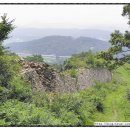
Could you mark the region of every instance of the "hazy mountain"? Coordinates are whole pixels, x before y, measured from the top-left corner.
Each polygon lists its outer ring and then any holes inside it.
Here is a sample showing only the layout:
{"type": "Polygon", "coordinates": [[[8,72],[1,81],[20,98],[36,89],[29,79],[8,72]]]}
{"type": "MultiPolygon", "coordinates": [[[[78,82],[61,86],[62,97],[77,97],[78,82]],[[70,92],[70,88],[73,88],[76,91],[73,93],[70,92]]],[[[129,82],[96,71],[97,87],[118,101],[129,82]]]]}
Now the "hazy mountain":
{"type": "Polygon", "coordinates": [[[18,53],[25,53],[36,54],[51,55],[53,54],[57,56],[69,56],[73,54],[79,53],[83,51],[87,51],[91,49],[92,50],[96,52],[97,51],[105,50],[106,49],[110,46],[109,43],[104,41],[88,37],[82,37],[74,38],[70,36],[49,36],[39,39],[26,42],[17,42],[8,44],[7,46],[9,46],[11,51],[18,53]]]}
{"type": "Polygon", "coordinates": [[[102,40],[107,41],[111,38],[110,37],[111,32],[102,30],[86,29],[59,29],[49,28],[51,29],[45,28],[40,28],[42,29],[34,28],[17,28],[15,29],[14,29],[12,33],[10,35],[10,39],[6,40],[5,42],[6,44],[10,42],[19,42],[30,41],[36,39],[37,39],[48,36],[53,35],[54,35],[71,36],[77,38],[77,37],[81,37],[81,36],[94,38],[102,40]]]}

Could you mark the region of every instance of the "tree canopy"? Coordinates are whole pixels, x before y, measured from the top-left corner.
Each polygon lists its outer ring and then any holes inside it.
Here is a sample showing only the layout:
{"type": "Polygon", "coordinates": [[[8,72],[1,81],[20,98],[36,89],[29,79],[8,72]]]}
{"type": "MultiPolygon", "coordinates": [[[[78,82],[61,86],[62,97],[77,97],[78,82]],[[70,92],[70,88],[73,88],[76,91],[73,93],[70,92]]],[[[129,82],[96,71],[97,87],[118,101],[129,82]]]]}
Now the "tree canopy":
{"type": "Polygon", "coordinates": [[[0,27],[0,55],[2,55],[4,53],[5,49],[2,44],[3,41],[7,39],[9,34],[15,27],[14,28],[13,22],[14,20],[9,21],[8,17],[7,19],[7,14],[3,14],[5,15],[1,16],[0,27]]]}
{"type": "MultiPolygon", "coordinates": [[[[99,57],[104,59],[104,60],[108,61],[108,65],[111,66],[112,70],[113,69],[119,66],[124,64],[130,60],[130,33],[129,31],[125,31],[125,33],[122,33],[118,30],[114,30],[116,31],[111,34],[111,38],[109,42],[111,43],[111,47],[106,51],[102,51],[99,55],[99,57]]],[[[123,11],[122,16],[127,16],[129,21],[128,23],[130,26],[130,4],[127,5],[126,4],[123,8],[123,11]]]]}
{"type": "Polygon", "coordinates": [[[37,54],[35,54],[31,56],[27,56],[25,59],[28,61],[37,62],[43,62],[44,60],[42,56],[37,54]]]}

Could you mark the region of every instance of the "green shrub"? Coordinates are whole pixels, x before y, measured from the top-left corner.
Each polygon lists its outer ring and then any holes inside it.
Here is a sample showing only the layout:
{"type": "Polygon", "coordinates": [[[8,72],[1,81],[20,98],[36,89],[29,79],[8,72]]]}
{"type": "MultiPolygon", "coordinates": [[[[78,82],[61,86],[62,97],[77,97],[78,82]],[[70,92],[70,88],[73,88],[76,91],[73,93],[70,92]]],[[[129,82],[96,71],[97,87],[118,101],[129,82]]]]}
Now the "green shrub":
{"type": "Polygon", "coordinates": [[[129,103],[130,103],[130,89],[127,89],[126,92],[126,97],[129,103]]]}
{"type": "Polygon", "coordinates": [[[4,101],[9,99],[16,98],[22,101],[28,100],[30,97],[32,92],[31,91],[31,86],[26,82],[19,76],[19,72],[21,67],[17,62],[18,61],[18,57],[16,56],[10,56],[6,55],[4,56],[0,56],[0,96],[1,102],[5,102],[4,101]]]}
{"type": "Polygon", "coordinates": [[[5,125],[12,126],[43,126],[56,125],[60,124],[60,121],[56,119],[55,118],[52,113],[51,113],[47,110],[43,108],[37,108],[34,104],[24,103],[17,100],[12,100],[5,102],[1,107],[0,105],[1,116],[2,114],[4,115],[2,119],[1,117],[0,124],[1,122],[0,126],[7,126],[5,125]]]}
{"type": "Polygon", "coordinates": [[[17,73],[18,73],[18,72],[20,68],[19,64],[17,62],[18,57],[13,56],[3,55],[4,56],[0,56],[0,86],[7,87],[11,86],[10,85],[10,82],[13,76],[17,73]]]}
{"type": "MultiPolygon", "coordinates": [[[[32,96],[32,103],[33,103],[38,107],[42,107],[49,108],[50,103],[49,94],[49,93],[41,91],[41,93],[39,90],[38,92],[34,92],[32,96]]],[[[53,98],[53,96],[50,97],[53,98]]]]}
{"type": "Polygon", "coordinates": [[[68,111],[65,109],[61,109],[60,113],[61,112],[60,118],[62,127],[63,126],[78,126],[80,122],[79,115],[75,114],[74,111],[68,111]]]}
{"type": "Polygon", "coordinates": [[[1,87],[0,85],[0,103],[2,103],[6,101],[10,96],[11,90],[4,87],[1,87]]]}
{"type": "Polygon", "coordinates": [[[12,77],[12,73],[10,69],[10,65],[8,63],[4,58],[5,57],[0,56],[0,86],[8,87],[9,85],[9,83],[12,77]]]}
{"type": "Polygon", "coordinates": [[[77,76],[77,71],[73,69],[71,70],[70,71],[70,76],[74,78],[78,77],[77,76]]]}
{"type": "Polygon", "coordinates": [[[21,76],[16,76],[12,79],[11,84],[10,98],[9,96],[10,99],[14,98],[20,100],[21,101],[25,101],[23,102],[27,101],[26,102],[30,100],[31,100],[32,95],[32,91],[31,86],[28,82],[24,81],[25,80],[20,77],[21,76]]]}
{"type": "Polygon", "coordinates": [[[33,56],[28,56],[25,58],[27,61],[38,62],[43,62],[44,60],[42,56],[40,55],[31,55],[33,56]]]}
{"type": "Polygon", "coordinates": [[[62,120],[63,124],[60,125],[67,125],[67,126],[71,125],[80,126],[84,126],[88,124],[92,123],[92,118],[91,120],[92,113],[95,108],[94,108],[93,104],[89,103],[86,98],[83,98],[77,93],[73,94],[67,94],[61,95],[54,99],[53,102],[52,102],[50,107],[51,111],[55,113],[55,116],[61,120],[62,120]],[[68,119],[71,118],[72,120],[68,119]],[[73,118],[75,119],[72,119],[73,118]]]}
{"type": "Polygon", "coordinates": [[[66,76],[71,76],[73,78],[77,78],[78,74],[77,70],[75,69],[69,69],[71,70],[67,70],[60,73],[62,77],[63,75],[63,77],[66,76]]]}
{"type": "Polygon", "coordinates": [[[98,53],[96,53],[96,54],[91,51],[87,51],[89,52],[83,52],[79,54],[72,55],[72,57],[68,59],[64,62],[64,66],[63,64],[65,70],[68,70],[82,68],[82,67],[85,68],[107,68],[107,63],[109,63],[104,60],[100,58],[98,58],[98,53]]]}

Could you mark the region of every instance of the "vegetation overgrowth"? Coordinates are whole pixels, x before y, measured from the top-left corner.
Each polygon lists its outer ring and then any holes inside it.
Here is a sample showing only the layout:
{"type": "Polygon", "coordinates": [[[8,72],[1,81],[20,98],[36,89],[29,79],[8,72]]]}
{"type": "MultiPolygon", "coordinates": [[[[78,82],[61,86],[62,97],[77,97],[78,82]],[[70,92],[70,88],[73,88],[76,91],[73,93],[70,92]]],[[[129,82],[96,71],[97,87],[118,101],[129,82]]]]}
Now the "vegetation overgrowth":
{"type": "MultiPolygon", "coordinates": [[[[112,122],[129,122],[130,120],[130,79],[129,81],[130,73],[130,67],[128,55],[124,58],[121,63],[121,59],[110,59],[110,56],[107,60],[105,57],[100,59],[103,55],[93,54],[91,51],[72,56],[71,58],[66,61],[63,66],[56,66],[61,74],[69,74],[75,78],[77,73],[77,68],[98,68],[96,67],[105,68],[103,67],[113,70],[113,77],[111,81],[106,83],[95,82],[95,86],[91,86],[84,90],[79,91],[74,93],[66,93],[42,92],[33,91],[29,82],[24,80],[19,74],[21,67],[17,62],[19,58],[17,55],[14,55],[7,51],[2,45],[3,40],[7,39],[9,34],[14,27],[13,25],[13,21],[8,21],[7,16],[3,15],[0,24],[0,126],[89,126],[93,126],[95,122],[106,122],[104,121],[112,122]],[[119,60],[118,64],[114,64],[118,62],[119,60]]],[[[119,50],[108,51],[107,54],[110,54],[112,57],[116,52],[122,51],[118,48],[118,44],[114,44],[119,50]]],[[[125,6],[124,15],[127,14],[128,9],[129,5],[125,6]]],[[[38,62],[40,58],[36,58],[36,62],[38,62]]]]}

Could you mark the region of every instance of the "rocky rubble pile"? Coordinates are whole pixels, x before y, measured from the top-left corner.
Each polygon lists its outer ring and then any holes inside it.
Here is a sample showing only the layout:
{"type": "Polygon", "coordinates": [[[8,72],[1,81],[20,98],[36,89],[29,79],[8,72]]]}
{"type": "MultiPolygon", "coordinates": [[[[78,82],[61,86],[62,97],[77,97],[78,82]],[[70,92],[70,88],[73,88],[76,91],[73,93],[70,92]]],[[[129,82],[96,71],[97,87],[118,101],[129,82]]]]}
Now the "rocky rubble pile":
{"type": "Polygon", "coordinates": [[[61,92],[72,92],[77,91],[83,89],[87,88],[86,87],[94,85],[95,82],[93,81],[97,80],[101,82],[106,82],[111,80],[112,76],[110,71],[105,69],[98,69],[100,68],[94,69],[79,69],[78,72],[77,78],[73,78],[69,76],[62,76],[55,70],[49,65],[45,63],[39,63],[29,62],[24,60],[20,60],[19,63],[23,66],[21,71],[21,75],[27,80],[31,82],[32,88],[35,92],[35,90],[39,91],[43,90],[41,91],[61,92]]]}

